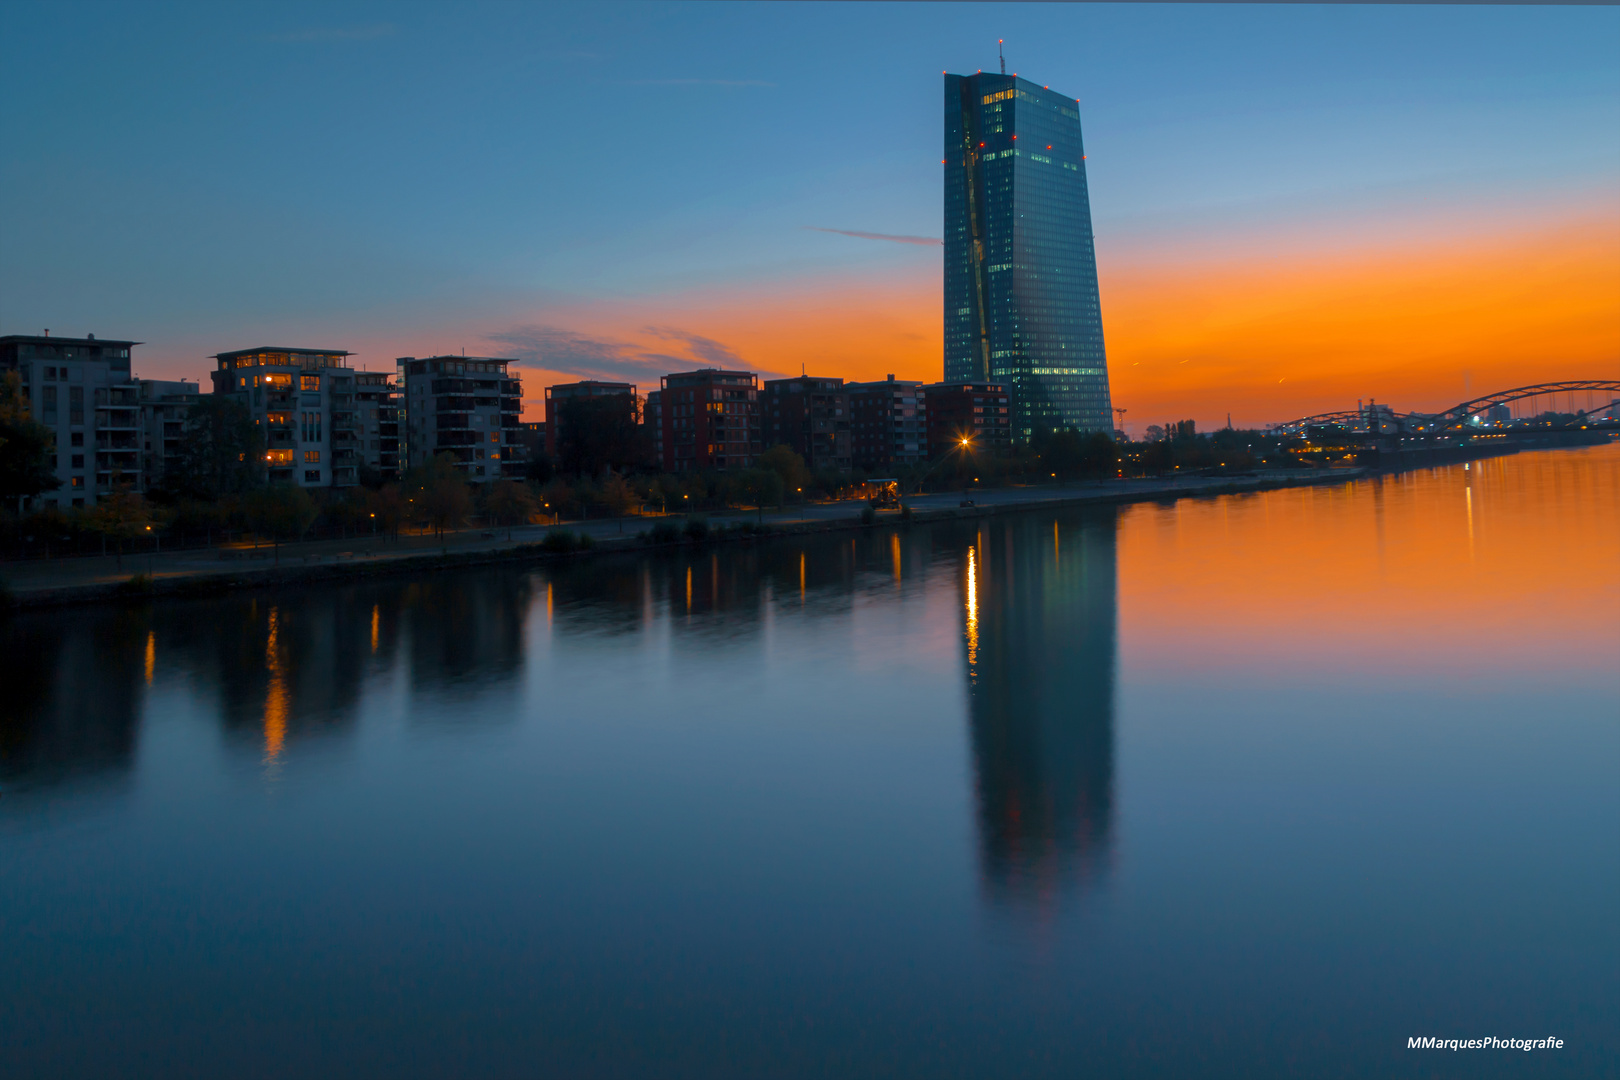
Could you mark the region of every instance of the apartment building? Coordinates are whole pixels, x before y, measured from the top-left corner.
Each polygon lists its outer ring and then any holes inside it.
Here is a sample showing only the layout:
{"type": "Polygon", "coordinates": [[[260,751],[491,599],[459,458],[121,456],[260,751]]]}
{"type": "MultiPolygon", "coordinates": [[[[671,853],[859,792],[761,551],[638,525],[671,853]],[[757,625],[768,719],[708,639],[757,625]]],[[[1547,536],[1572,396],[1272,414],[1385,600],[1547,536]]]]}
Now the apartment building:
{"type": "Polygon", "coordinates": [[[779,444],[790,446],[812,470],[833,469],[846,473],[851,468],[851,441],[849,397],[842,378],[797,377],[763,382],[762,417],[763,444],[766,449],[779,444]]]}
{"type": "Polygon", "coordinates": [[[382,480],[397,480],[401,474],[400,457],[399,393],[392,377],[386,373],[362,371],[356,374],[355,396],[361,430],[361,453],[364,466],[382,480]]]}
{"type": "Polygon", "coordinates": [[[200,400],[200,384],[186,380],[175,381],[148,379],[138,379],[143,465],[142,469],[144,486],[149,489],[162,486],[165,476],[178,460],[182,449],[186,423],[191,407],[200,400]]]}
{"type": "Polygon", "coordinates": [[[243,403],[265,435],[267,476],[272,483],[293,483],[306,488],[355,486],[364,460],[356,372],[347,366],[347,350],[276,347],[260,347],[215,354],[214,391],[243,403]]]}
{"type": "Polygon", "coordinates": [[[755,465],[762,450],[762,438],[758,378],[753,372],[703,369],[662,376],[656,404],[661,433],[655,440],[663,470],[672,472],[708,469],[746,468],[755,465]]]}
{"type": "Polygon", "coordinates": [[[640,404],[635,385],[630,383],[587,380],[568,384],[557,384],[545,388],[545,419],[544,424],[546,453],[555,460],[566,426],[562,416],[564,403],[570,399],[589,398],[611,398],[632,425],[641,423],[640,404]]]}
{"type": "Polygon", "coordinates": [[[992,455],[1004,452],[1010,447],[1012,418],[1007,385],[999,382],[952,381],[929,385],[922,389],[926,396],[928,443],[931,456],[938,456],[967,443],[975,453],[992,455]]]}
{"type": "Polygon", "coordinates": [[[485,482],[502,477],[521,478],[526,472],[527,458],[522,421],[522,380],[508,372],[509,360],[479,357],[439,356],[426,358],[403,357],[398,360],[405,422],[405,467],[421,466],[439,454],[450,453],[470,482],[485,482]]]}
{"type": "Polygon", "coordinates": [[[62,487],[34,499],[34,505],[54,505],[65,508],[93,506],[98,498],[124,488],[144,489],[139,384],[131,375],[131,350],[139,341],[51,337],[48,332],[42,335],[8,335],[0,338],[0,372],[17,371],[33,417],[56,433],[56,451],[53,464],[62,487]]]}
{"type": "Polygon", "coordinates": [[[918,381],[898,380],[891,374],[882,381],[846,384],[844,389],[848,396],[852,465],[869,473],[889,474],[901,467],[919,464],[928,459],[927,440],[928,406],[918,381]]]}

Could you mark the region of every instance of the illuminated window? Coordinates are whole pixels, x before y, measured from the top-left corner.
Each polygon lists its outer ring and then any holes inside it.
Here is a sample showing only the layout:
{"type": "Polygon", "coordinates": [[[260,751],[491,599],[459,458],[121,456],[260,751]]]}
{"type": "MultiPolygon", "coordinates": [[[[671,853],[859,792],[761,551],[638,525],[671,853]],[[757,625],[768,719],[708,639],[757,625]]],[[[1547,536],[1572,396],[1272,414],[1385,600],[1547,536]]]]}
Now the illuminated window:
{"type": "Polygon", "coordinates": [[[318,391],[320,388],[320,375],[300,375],[300,388],[304,391],[318,391]]]}
{"type": "Polygon", "coordinates": [[[489,433],[489,438],[491,442],[499,442],[500,437],[499,432],[493,431],[489,433]]]}
{"type": "Polygon", "coordinates": [[[308,464],[320,463],[320,452],[317,450],[306,450],[304,453],[304,462],[308,464]]]}
{"type": "Polygon", "coordinates": [[[294,451],[290,449],[274,449],[267,452],[265,456],[267,463],[273,466],[287,466],[293,464],[294,451]]]}

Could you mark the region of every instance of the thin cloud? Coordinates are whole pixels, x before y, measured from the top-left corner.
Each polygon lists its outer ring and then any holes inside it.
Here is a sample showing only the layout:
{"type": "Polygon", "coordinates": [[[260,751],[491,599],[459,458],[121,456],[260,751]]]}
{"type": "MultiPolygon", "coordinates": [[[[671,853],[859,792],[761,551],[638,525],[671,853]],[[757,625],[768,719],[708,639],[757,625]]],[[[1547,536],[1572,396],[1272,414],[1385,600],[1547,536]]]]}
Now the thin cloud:
{"type": "Polygon", "coordinates": [[[680,341],[685,343],[690,353],[697,358],[715,366],[744,370],[748,365],[730,348],[715,340],[671,327],[648,326],[644,328],[644,332],[663,339],[680,341]]]}
{"type": "Polygon", "coordinates": [[[398,34],[398,27],[391,23],[380,23],[359,26],[315,28],[265,36],[262,40],[274,43],[307,43],[374,40],[398,34]]]}
{"type": "Polygon", "coordinates": [[[711,366],[754,371],[731,348],[718,341],[672,327],[645,327],[644,332],[655,338],[682,343],[688,355],[659,351],[630,343],[595,338],[554,326],[533,323],[486,335],[484,339],[507,347],[508,358],[520,363],[578,377],[626,381],[642,384],[656,384],[660,376],[673,372],[711,366]]]}
{"type": "Polygon", "coordinates": [[[810,226],[804,226],[808,231],[816,231],[857,238],[923,246],[942,246],[942,240],[937,238],[858,231],[810,226]]]}
{"type": "Polygon", "coordinates": [[[679,79],[658,79],[630,80],[628,85],[667,86],[694,86],[703,85],[727,87],[776,87],[778,83],[758,80],[736,80],[693,78],[681,78],[679,79]]]}

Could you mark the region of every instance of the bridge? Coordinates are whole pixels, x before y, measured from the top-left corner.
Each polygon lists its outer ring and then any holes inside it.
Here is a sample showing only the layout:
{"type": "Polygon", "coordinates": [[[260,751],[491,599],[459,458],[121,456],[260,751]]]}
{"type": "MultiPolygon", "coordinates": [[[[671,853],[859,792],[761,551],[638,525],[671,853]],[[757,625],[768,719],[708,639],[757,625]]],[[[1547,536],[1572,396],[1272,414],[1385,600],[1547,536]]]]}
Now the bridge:
{"type": "Polygon", "coordinates": [[[1474,398],[1437,413],[1399,412],[1371,401],[1355,409],[1321,413],[1266,428],[1269,434],[1306,436],[1312,429],[1362,437],[1391,436],[1439,436],[1480,430],[1517,431],[1556,429],[1620,430],[1620,380],[1568,380],[1522,386],[1474,398]]]}

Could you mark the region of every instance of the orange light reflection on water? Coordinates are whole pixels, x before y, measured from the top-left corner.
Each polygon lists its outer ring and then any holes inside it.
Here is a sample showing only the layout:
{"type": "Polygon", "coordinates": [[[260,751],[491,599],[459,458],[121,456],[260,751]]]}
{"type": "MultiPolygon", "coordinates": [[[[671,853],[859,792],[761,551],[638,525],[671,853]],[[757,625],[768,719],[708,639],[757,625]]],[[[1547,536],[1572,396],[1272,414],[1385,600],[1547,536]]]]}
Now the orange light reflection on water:
{"type": "Polygon", "coordinates": [[[264,749],[263,764],[273,766],[279,763],[286,735],[289,707],[289,694],[286,671],[279,653],[279,608],[272,607],[269,616],[265,661],[270,677],[263,718],[264,749]]]}
{"type": "Polygon", "coordinates": [[[1620,444],[1586,449],[1533,452],[1343,484],[1128,508],[1121,515],[1119,535],[1121,630],[1127,656],[1174,657],[1177,666],[1212,667],[1274,656],[1282,678],[1299,669],[1344,669],[1347,658],[1394,668],[1477,670],[1499,655],[1534,661],[1542,671],[1592,670],[1592,665],[1612,665],[1620,642],[1613,606],[1620,595],[1620,444]]]}

